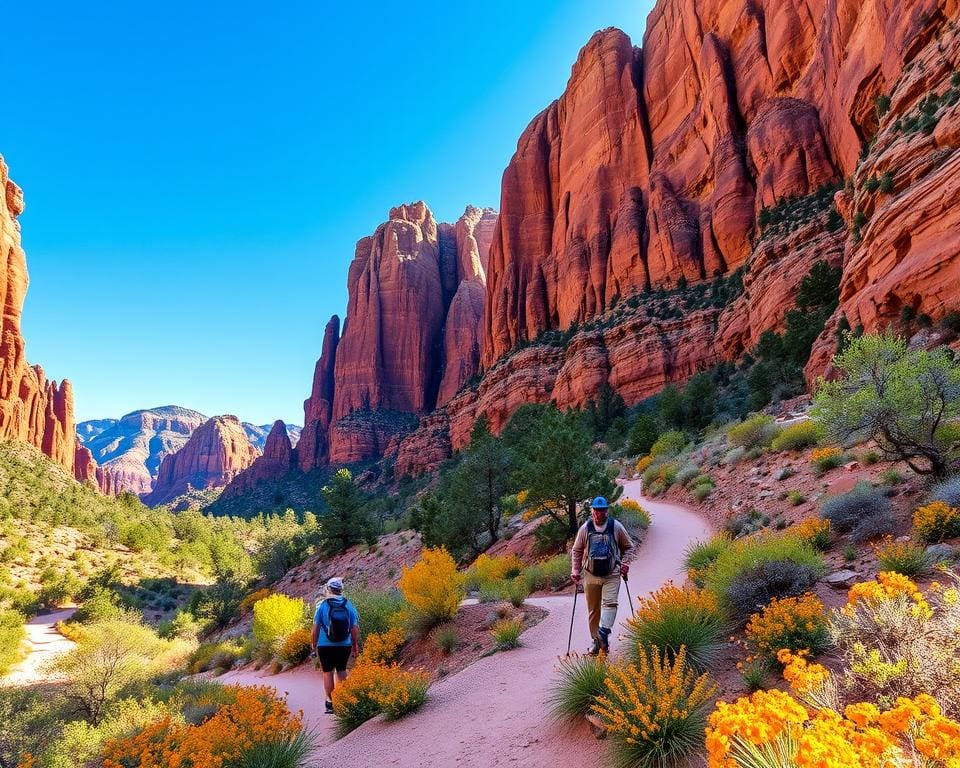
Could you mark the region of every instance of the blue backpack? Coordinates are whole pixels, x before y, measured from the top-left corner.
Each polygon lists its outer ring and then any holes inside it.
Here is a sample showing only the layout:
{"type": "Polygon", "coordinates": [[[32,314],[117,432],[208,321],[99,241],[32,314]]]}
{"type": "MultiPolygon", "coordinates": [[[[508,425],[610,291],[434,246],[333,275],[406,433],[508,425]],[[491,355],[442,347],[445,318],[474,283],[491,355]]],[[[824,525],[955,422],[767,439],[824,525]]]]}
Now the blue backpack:
{"type": "Polygon", "coordinates": [[[352,626],[351,614],[347,607],[348,602],[345,597],[339,598],[328,598],[324,601],[328,608],[328,621],[326,625],[320,624],[329,641],[335,643],[343,642],[349,637],[352,626]]]}
{"type": "Polygon", "coordinates": [[[603,532],[599,532],[591,518],[587,522],[587,548],[588,558],[586,568],[588,572],[597,577],[603,578],[612,574],[616,566],[619,554],[615,536],[615,522],[614,518],[609,518],[603,532]]]}

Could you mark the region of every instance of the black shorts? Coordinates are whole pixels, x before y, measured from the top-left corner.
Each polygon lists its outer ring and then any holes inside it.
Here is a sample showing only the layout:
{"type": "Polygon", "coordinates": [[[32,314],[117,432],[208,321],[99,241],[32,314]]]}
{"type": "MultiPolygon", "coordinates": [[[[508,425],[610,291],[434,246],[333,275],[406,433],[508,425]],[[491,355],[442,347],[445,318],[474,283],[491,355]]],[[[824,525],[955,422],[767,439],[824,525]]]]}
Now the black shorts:
{"type": "Polygon", "coordinates": [[[321,645],[317,647],[317,655],[323,672],[345,671],[351,654],[352,646],[337,646],[321,645]]]}

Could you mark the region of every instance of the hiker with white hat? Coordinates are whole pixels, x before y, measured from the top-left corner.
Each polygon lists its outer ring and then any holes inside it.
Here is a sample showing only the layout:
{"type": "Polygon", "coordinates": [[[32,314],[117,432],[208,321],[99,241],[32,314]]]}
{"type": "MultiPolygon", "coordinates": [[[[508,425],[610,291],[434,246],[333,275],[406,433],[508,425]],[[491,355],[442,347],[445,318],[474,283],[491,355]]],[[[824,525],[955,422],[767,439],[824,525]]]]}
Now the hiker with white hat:
{"type": "Polygon", "coordinates": [[[326,696],[325,705],[327,715],[333,713],[332,694],[337,681],[342,682],[347,678],[346,668],[351,655],[359,655],[359,618],[355,607],[343,594],[344,587],[342,577],[333,577],[326,582],[324,599],[317,605],[311,635],[311,645],[319,661],[323,675],[323,682],[326,696]]]}

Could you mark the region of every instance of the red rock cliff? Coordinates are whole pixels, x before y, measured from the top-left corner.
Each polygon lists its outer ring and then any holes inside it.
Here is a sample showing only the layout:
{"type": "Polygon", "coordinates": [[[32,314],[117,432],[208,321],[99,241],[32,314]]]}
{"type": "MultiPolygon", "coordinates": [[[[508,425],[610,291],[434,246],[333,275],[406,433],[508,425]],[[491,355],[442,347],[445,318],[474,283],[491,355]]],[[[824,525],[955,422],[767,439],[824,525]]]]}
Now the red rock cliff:
{"type": "Polygon", "coordinates": [[[199,490],[225,486],[241,472],[253,464],[259,453],[251,443],[238,418],[231,415],[213,417],[196,429],[181,449],[163,458],[152,491],[142,498],[150,507],[166,503],[185,493],[191,488],[199,490]]]}
{"type": "MultiPolygon", "coordinates": [[[[21,316],[28,283],[25,255],[21,246],[20,227],[17,218],[24,209],[22,190],[9,178],[6,164],[0,155],[0,183],[4,196],[4,203],[0,208],[0,296],[3,302],[0,323],[0,439],[14,439],[27,442],[39,448],[56,463],[73,473],[77,454],[72,389],[69,382],[48,381],[40,366],[31,366],[25,358],[25,341],[21,333],[21,316]]],[[[84,458],[83,475],[91,470],[84,458]]]]}

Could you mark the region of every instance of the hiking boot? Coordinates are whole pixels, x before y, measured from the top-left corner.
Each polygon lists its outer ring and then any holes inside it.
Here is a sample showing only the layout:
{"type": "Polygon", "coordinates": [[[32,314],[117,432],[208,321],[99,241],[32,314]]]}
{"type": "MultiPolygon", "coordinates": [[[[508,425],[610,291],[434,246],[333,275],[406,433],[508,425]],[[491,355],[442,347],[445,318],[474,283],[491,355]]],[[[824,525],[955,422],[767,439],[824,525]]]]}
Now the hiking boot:
{"type": "Polygon", "coordinates": [[[599,645],[599,649],[605,654],[609,654],[609,642],[610,630],[600,626],[598,630],[597,642],[599,645]]]}
{"type": "Polygon", "coordinates": [[[334,710],[332,702],[333,701],[327,700],[325,702],[325,714],[334,714],[334,710]]]}
{"type": "Polygon", "coordinates": [[[594,638],[593,644],[588,653],[592,656],[596,656],[600,653],[601,649],[601,644],[599,638],[594,638]]]}

